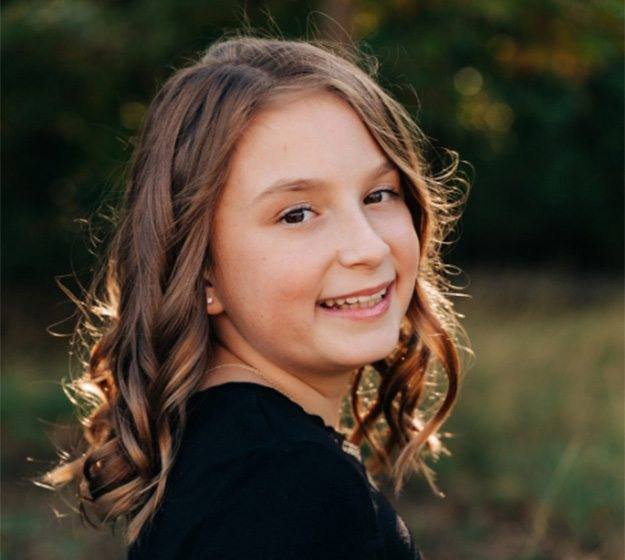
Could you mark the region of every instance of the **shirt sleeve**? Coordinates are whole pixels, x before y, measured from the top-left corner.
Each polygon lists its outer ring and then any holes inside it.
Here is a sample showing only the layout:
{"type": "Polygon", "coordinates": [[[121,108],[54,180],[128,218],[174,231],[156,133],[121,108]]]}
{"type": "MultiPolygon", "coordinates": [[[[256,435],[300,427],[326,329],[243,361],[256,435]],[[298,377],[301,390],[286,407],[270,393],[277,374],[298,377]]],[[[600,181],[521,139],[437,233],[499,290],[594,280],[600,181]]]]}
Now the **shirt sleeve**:
{"type": "Polygon", "coordinates": [[[339,560],[373,560],[377,558],[375,550],[376,524],[375,513],[366,481],[349,461],[318,442],[295,442],[255,451],[241,459],[243,468],[233,469],[238,473],[221,492],[216,516],[203,520],[192,534],[192,542],[188,543],[189,558],[208,560],[247,560],[253,558],[268,560],[339,560]]]}

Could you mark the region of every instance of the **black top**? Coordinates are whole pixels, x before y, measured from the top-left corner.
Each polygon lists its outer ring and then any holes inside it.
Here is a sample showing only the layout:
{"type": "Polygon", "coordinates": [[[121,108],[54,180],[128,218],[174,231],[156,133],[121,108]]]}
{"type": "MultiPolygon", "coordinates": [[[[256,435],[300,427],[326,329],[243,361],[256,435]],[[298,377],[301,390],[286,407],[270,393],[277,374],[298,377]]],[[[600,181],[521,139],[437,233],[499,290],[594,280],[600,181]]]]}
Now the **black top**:
{"type": "Polygon", "coordinates": [[[138,540],[129,547],[127,560],[236,560],[313,560],[422,560],[407,527],[381,492],[371,483],[360,459],[350,453],[345,436],[277,390],[257,383],[232,381],[203,390],[191,396],[188,403],[188,420],[180,450],[168,479],[164,496],[152,524],[144,525],[138,540]]]}

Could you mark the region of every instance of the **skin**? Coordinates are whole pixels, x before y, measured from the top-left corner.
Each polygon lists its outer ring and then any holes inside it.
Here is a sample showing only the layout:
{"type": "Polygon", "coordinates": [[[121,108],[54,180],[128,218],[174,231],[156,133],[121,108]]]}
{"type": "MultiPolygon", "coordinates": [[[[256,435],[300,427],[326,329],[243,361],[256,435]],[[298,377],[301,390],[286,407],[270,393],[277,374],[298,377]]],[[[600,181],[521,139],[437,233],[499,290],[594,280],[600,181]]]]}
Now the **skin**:
{"type": "Polygon", "coordinates": [[[215,264],[215,275],[207,278],[207,292],[214,300],[207,306],[218,342],[210,367],[222,364],[244,364],[260,370],[265,377],[233,366],[208,372],[203,388],[229,381],[252,381],[279,387],[309,413],[320,415],[328,425],[338,428],[341,401],[357,368],[389,355],[398,341],[400,326],[412,296],[418,272],[419,241],[404,198],[374,191],[391,188],[401,193],[400,172],[395,168],[377,177],[369,176],[378,163],[388,159],[349,104],[329,92],[309,92],[277,108],[266,110],[256,115],[238,144],[228,181],[216,210],[212,250],[215,264]],[[374,319],[358,320],[329,316],[316,305],[319,300],[379,285],[396,278],[388,311],[374,319]],[[316,178],[322,182],[317,190],[281,193],[257,198],[273,182],[283,178],[316,178]],[[293,210],[304,205],[312,210],[293,210]]]}

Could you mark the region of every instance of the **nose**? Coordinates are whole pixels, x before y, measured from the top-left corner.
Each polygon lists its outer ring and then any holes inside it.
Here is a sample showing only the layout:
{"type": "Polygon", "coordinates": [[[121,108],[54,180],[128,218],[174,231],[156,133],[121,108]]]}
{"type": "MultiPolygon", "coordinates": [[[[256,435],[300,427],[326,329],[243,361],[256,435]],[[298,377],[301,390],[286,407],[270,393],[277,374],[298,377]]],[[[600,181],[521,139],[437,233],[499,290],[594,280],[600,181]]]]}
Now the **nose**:
{"type": "Polygon", "coordinates": [[[344,267],[353,267],[361,264],[371,268],[378,268],[390,252],[390,247],[384,240],[365,214],[360,209],[352,211],[347,211],[340,217],[338,260],[344,267]]]}

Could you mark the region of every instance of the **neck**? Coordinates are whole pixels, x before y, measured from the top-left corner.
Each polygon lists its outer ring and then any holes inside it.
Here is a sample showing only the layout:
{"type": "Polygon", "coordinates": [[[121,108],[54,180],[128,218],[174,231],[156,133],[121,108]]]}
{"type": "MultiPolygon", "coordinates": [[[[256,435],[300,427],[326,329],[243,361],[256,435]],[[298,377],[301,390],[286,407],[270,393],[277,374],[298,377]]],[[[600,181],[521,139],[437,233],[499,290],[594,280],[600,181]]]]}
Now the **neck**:
{"type": "Polygon", "coordinates": [[[203,389],[230,381],[249,381],[272,387],[280,391],[303,408],[306,412],[320,416],[328,426],[332,427],[338,431],[340,422],[341,402],[348,390],[352,372],[344,372],[322,378],[304,379],[258,360],[253,361],[242,359],[221,345],[217,345],[209,369],[220,365],[229,364],[234,364],[208,372],[206,380],[199,389],[203,389]],[[245,368],[251,368],[259,370],[260,374],[245,368]],[[237,369],[236,365],[246,366],[237,369]]]}

